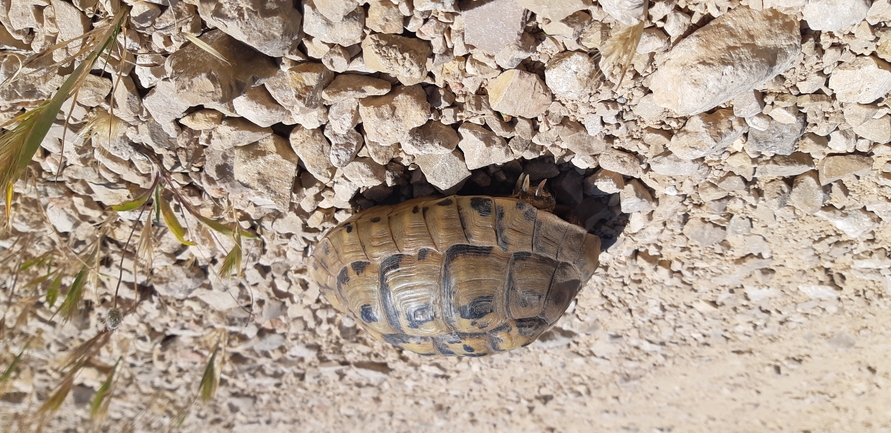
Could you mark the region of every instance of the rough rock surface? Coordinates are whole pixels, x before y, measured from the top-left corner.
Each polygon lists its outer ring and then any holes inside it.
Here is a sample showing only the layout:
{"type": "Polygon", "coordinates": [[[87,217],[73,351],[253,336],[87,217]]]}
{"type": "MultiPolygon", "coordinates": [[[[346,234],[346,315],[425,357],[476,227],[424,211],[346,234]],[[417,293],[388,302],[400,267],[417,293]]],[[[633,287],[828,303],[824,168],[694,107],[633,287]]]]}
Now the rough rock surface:
{"type": "Polygon", "coordinates": [[[264,54],[274,57],[279,57],[296,54],[297,47],[301,40],[301,24],[302,16],[293,6],[291,2],[279,0],[260,2],[255,5],[241,0],[203,0],[198,3],[198,11],[202,19],[236,39],[249,45],[264,54]]]}
{"type": "Polygon", "coordinates": [[[488,91],[489,103],[493,109],[507,114],[530,118],[536,117],[544,112],[549,106],[552,100],[551,93],[540,77],[530,73],[517,70],[510,70],[503,73],[489,83],[488,91]]]}
{"type": "Polygon", "coordinates": [[[732,99],[741,93],[752,90],[786,70],[793,65],[801,49],[798,21],[794,17],[772,9],[757,10],[741,7],[722,15],[682,40],[667,53],[665,61],[650,78],[655,103],[682,115],[691,115],[706,111],[732,99]]]}

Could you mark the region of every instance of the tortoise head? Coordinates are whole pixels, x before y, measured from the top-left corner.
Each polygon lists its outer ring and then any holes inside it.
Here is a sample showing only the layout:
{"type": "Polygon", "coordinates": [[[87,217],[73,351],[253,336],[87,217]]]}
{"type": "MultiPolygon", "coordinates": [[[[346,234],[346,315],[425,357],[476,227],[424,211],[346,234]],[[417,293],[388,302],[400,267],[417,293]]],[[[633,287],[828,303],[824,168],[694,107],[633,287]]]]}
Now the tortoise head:
{"type": "Polygon", "coordinates": [[[556,205],[556,200],[553,195],[544,189],[545,184],[547,179],[542,180],[534,190],[530,190],[530,183],[528,175],[522,174],[518,180],[513,197],[528,203],[537,208],[548,212],[553,211],[556,205]]]}

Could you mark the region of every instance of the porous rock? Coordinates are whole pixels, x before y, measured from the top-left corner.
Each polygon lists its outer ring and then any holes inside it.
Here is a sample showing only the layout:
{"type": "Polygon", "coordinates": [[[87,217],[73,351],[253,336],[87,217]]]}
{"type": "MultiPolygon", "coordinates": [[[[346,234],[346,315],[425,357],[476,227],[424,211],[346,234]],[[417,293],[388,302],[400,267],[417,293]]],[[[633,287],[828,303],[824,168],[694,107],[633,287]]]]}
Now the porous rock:
{"type": "Polygon", "coordinates": [[[457,150],[452,152],[443,154],[431,154],[419,155],[415,157],[415,161],[418,165],[429,183],[440,190],[447,190],[457,185],[470,176],[470,172],[464,162],[462,155],[457,150]]]}
{"type": "Polygon", "coordinates": [[[506,114],[529,118],[534,118],[546,111],[552,102],[552,97],[550,92],[543,81],[537,75],[527,72],[513,69],[505,72],[489,82],[487,89],[490,106],[495,110],[506,114]]]}
{"type": "Polygon", "coordinates": [[[640,177],[642,173],[639,160],[634,154],[616,149],[610,149],[599,156],[598,163],[604,169],[618,173],[630,177],[640,177]]]}
{"type": "Polygon", "coordinates": [[[864,104],[868,104],[888,95],[891,90],[891,64],[874,56],[858,56],[852,61],[841,64],[831,74],[828,85],[833,90],[838,101],[845,103],[851,102],[864,104]]]}
{"type": "Polygon", "coordinates": [[[692,218],[683,226],[683,232],[686,237],[704,247],[710,246],[718,243],[722,241],[726,238],[727,232],[726,228],[714,224],[699,218],[692,218]]]}
{"type": "Polygon", "coordinates": [[[754,10],[746,7],[738,7],[720,16],[681,41],[665,56],[666,60],[651,77],[651,88],[656,103],[681,115],[690,115],[706,111],[732,99],[743,92],[752,90],[794,65],[801,48],[801,39],[798,20],[775,9],[754,10]]]}
{"type": "Polygon", "coordinates": [[[304,10],[304,20],[303,29],[307,34],[317,38],[321,41],[332,44],[337,44],[343,46],[349,46],[359,43],[362,39],[365,22],[365,12],[363,8],[356,6],[354,10],[345,15],[339,20],[333,21],[321,13],[316,6],[314,0],[303,0],[304,10]]]}
{"type": "Polygon", "coordinates": [[[367,36],[362,42],[361,46],[365,65],[373,70],[390,74],[396,76],[403,84],[408,85],[420,83],[427,75],[426,61],[432,54],[432,49],[428,41],[396,35],[384,34],[373,34],[367,36]]]}
{"type": "Polygon", "coordinates": [[[255,143],[235,148],[234,154],[233,172],[235,180],[239,182],[249,189],[247,198],[261,206],[271,206],[282,212],[289,210],[292,185],[294,180],[299,159],[285,139],[276,135],[271,135],[255,143]]]}
{"type": "Polygon", "coordinates": [[[789,124],[771,120],[768,124],[767,128],[763,130],[753,128],[749,129],[746,146],[750,151],[775,154],[776,155],[790,155],[794,152],[797,141],[804,134],[807,123],[805,116],[801,115],[797,117],[797,121],[789,124]]]}
{"type": "Polygon", "coordinates": [[[836,228],[852,238],[856,238],[874,229],[877,225],[877,221],[873,214],[863,209],[847,210],[840,210],[833,207],[825,207],[814,214],[828,221],[836,228]]]}
{"type": "Polygon", "coordinates": [[[823,31],[836,31],[848,28],[860,22],[865,19],[870,8],[871,0],[809,0],[802,10],[803,18],[811,29],[823,31]]]}
{"type": "Polygon", "coordinates": [[[540,17],[545,18],[551,21],[559,21],[576,12],[593,6],[590,0],[551,0],[547,1],[531,0],[516,0],[519,5],[531,11],[540,17]]]}
{"type": "Polygon", "coordinates": [[[274,75],[278,69],[271,59],[219,30],[211,30],[199,38],[221,54],[229,63],[224,63],[206,51],[192,44],[183,47],[168,57],[165,66],[168,75],[175,85],[177,98],[194,106],[211,103],[225,104],[229,102],[259,81],[274,75]],[[248,69],[239,65],[252,65],[248,69]]]}
{"type": "Polygon", "coordinates": [[[667,148],[680,158],[691,160],[710,155],[721,153],[745,132],[747,128],[737,117],[733,115],[731,109],[722,109],[709,114],[700,114],[689,118],[683,128],[676,134],[672,138],[667,148]]]}
{"type": "Polygon", "coordinates": [[[412,155],[437,154],[451,153],[458,145],[461,139],[453,128],[438,121],[429,121],[420,127],[412,129],[409,133],[408,139],[402,143],[403,150],[412,155]]]}
{"type": "Polygon", "coordinates": [[[820,183],[816,172],[811,171],[800,175],[795,178],[789,199],[791,204],[800,211],[806,214],[814,214],[822,208],[826,198],[826,195],[820,183]]]}
{"type": "Polygon", "coordinates": [[[819,177],[822,185],[826,185],[850,175],[862,175],[868,172],[872,166],[872,158],[861,155],[831,155],[822,160],[819,166],[819,177]]]}
{"type": "Polygon", "coordinates": [[[426,123],[429,117],[430,107],[423,89],[419,84],[411,86],[400,86],[383,96],[363,98],[359,104],[359,114],[362,119],[367,139],[382,144],[391,144],[399,142],[406,138],[410,130],[426,123]]]}
{"type": "Polygon", "coordinates": [[[505,139],[499,136],[492,131],[481,126],[468,122],[464,122],[459,128],[458,133],[462,136],[458,146],[462,150],[467,168],[472,170],[494,164],[502,164],[513,159],[513,155],[505,139]]]}
{"type": "Polygon", "coordinates": [[[645,213],[650,211],[654,208],[655,204],[652,196],[648,189],[638,180],[632,179],[625,185],[620,194],[620,202],[622,213],[628,213],[641,212],[645,213]]]}
{"type": "Polygon", "coordinates": [[[545,70],[545,81],[554,95],[568,99],[580,99],[593,91],[598,77],[596,63],[589,55],[579,52],[564,52],[555,56],[549,61],[545,70]]]}
{"type": "Polygon", "coordinates": [[[334,169],[330,163],[331,146],[321,130],[317,129],[308,129],[298,125],[294,128],[289,136],[290,146],[302,162],[307,171],[317,179],[322,182],[328,182],[334,174],[334,169]]]}
{"type": "Polygon", "coordinates": [[[496,54],[507,46],[518,43],[525,24],[525,10],[514,0],[496,0],[488,2],[472,2],[467,9],[462,10],[464,21],[464,39],[465,43],[492,55],[496,54]]]}
{"type": "Polygon", "coordinates": [[[201,0],[198,4],[198,13],[204,21],[236,39],[271,57],[281,57],[295,53],[301,40],[301,15],[294,7],[294,2],[283,0],[276,0],[260,2],[247,2],[243,0],[201,0]]]}

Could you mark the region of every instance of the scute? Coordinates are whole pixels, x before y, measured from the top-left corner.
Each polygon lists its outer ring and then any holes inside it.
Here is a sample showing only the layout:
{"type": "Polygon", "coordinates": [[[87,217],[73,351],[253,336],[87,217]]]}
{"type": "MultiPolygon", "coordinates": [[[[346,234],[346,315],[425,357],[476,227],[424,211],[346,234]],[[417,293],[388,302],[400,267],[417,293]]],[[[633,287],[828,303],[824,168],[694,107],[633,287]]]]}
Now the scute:
{"type": "Polygon", "coordinates": [[[557,321],[598,266],[600,239],[573,225],[517,199],[480,196],[453,196],[444,198],[418,199],[393,206],[379,206],[353,216],[333,229],[319,242],[310,259],[309,268],[310,278],[335,308],[351,316],[375,338],[424,355],[483,356],[526,346],[557,321]]]}

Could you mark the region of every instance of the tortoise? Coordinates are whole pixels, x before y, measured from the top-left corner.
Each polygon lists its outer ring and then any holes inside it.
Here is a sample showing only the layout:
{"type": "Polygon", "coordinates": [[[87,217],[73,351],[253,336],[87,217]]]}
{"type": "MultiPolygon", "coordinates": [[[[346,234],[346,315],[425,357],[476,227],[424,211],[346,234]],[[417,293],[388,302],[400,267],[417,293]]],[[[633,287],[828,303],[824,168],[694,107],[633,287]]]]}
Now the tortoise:
{"type": "Polygon", "coordinates": [[[523,176],[515,193],[512,197],[458,196],[413,199],[400,204],[377,206],[352,216],[332,229],[316,246],[309,263],[309,275],[329,302],[338,310],[351,316],[373,337],[423,355],[480,356],[507,351],[530,344],[559,319],[598,266],[601,241],[599,237],[554,215],[555,199],[544,190],[544,182],[531,192],[528,177],[523,176]]]}

